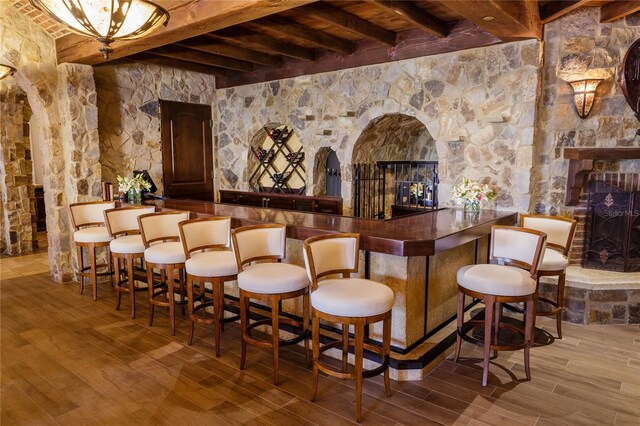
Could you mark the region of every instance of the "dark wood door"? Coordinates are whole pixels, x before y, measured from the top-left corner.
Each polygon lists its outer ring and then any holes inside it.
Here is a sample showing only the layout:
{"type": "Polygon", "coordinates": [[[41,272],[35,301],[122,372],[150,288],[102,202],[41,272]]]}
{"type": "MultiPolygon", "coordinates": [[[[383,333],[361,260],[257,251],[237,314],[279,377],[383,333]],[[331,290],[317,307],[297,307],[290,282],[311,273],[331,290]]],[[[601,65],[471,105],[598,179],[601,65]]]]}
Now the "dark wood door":
{"type": "Polygon", "coordinates": [[[160,101],[161,109],[161,129],[163,161],[163,173],[164,195],[175,198],[191,198],[212,201],[214,192],[213,183],[213,161],[211,117],[211,106],[167,101],[160,101]]]}

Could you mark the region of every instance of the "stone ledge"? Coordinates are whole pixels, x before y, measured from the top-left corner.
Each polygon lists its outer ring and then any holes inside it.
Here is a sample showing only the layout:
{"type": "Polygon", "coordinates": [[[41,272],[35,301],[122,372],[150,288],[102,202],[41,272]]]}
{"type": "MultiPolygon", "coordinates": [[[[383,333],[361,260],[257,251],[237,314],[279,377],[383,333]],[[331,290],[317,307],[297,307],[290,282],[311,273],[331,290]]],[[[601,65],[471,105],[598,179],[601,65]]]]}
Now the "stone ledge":
{"type": "MultiPolygon", "coordinates": [[[[571,265],[567,268],[566,287],[590,290],[640,290],[640,273],[625,273],[600,270],[586,269],[576,265],[571,265]]],[[[542,277],[540,282],[548,284],[557,284],[557,277],[542,277]]]]}

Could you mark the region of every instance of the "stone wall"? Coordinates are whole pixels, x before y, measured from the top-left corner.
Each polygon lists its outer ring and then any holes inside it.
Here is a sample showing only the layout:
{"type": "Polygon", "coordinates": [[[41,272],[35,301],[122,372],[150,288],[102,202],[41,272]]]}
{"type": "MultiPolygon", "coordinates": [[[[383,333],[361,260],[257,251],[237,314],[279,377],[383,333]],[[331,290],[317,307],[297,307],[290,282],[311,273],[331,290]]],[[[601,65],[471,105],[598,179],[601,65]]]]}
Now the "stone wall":
{"type": "MultiPolygon", "coordinates": [[[[609,24],[599,24],[600,8],[582,8],[545,26],[545,40],[542,96],[539,105],[539,128],[535,161],[534,212],[578,217],[579,223],[571,259],[578,261],[581,255],[584,225],[585,205],[570,207],[564,205],[568,162],[563,157],[563,147],[640,147],[640,138],[636,133],[640,125],[626,101],[617,82],[617,72],[627,50],[633,42],[640,37],[640,12],[609,24]],[[575,110],[572,88],[566,81],[578,80],[587,77],[607,79],[599,85],[593,109],[587,119],[580,119],[575,110]]],[[[595,169],[628,172],[640,172],[640,161],[627,160],[616,162],[596,162],[595,169]]]]}
{"type": "Polygon", "coordinates": [[[210,105],[214,103],[214,94],[215,82],[213,76],[159,66],[136,63],[123,63],[115,65],[103,65],[95,68],[95,82],[97,91],[100,150],[100,161],[103,167],[103,177],[105,181],[116,182],[116,175],[132,176],[133,170],[148,170],[158,189],[158,194],[163,192],[162,175],[162,158],[159,110],[159,100],[163,100],[210,105]]]}
{"type": "Polygon", "coordinates": [[[220,171],[216,184],[217,189],[248,189],[246,163],[251,138],[265,123],[278,122],[291,126],[304,145],[308,183],[320,181],[313,174],[315,154],[321,149],[329,147],[336,151],[342,166],[343,185],[342,190],[346,215],[351,211],[351,165],[354,146],[360,135],[371,121],[386,114],[403,114],[418,119],[435,140],[440,166],[440,195],[445,204],[450,203],[450,188],[462,176],[480,180],[493,186],[498,192],[497,209],[529,211],[531,200],[530,182],[541,50],[541,43],[533,40],[464,51],[231,88],[217,91],[218,134],[217,149],[220,171]],[[306,115],[313,115],[316,120],[302,120],[306,115]]]}

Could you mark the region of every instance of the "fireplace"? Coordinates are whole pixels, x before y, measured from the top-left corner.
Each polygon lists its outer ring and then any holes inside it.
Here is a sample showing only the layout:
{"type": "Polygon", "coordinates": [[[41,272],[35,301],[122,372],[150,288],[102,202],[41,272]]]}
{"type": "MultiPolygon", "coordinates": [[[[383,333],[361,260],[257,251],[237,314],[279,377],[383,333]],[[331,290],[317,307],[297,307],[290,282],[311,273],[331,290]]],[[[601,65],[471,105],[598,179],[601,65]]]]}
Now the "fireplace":
{"type": "Polygon", "coordinates": [[[582,261],[582,266],[586,268],[625,272],[640,272],[640,175],[633,173],[604,173],[602,174],[592,174],[588,186],[588,204],[585,231],[585,240],[582,261]]]}

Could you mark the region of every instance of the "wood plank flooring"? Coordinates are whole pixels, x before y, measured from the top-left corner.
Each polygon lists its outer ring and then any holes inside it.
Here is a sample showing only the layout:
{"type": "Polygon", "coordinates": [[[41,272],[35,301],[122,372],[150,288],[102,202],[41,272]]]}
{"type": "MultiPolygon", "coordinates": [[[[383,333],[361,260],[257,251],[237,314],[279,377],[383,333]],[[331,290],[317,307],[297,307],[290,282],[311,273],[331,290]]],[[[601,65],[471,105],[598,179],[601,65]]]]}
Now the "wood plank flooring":
{"type": "MultiPolygon", "coordinates": [[[[114,292],[106,282],[99,285],[99,301],[93,302],[88,291],[83,297],[78,294],[78,284],[56,284],[44,274],[18,276],[25,259],[14,258],[9,269],[4,258],[0,268],[12,270],[0,281],[1,349],[1,425],[67,425],[156,424],[345,425],[354,423],[354,382],[321,377],[316,403],[309,402],[311,376],[300,347],[286,348],[281,353],[281,386],[273,387],[271,353],[249,347],[246,371],[239,371],[239,327],[228,323],[222,339],[222,356],[215,359],[212,330],[197,326],[195,344],[187,347],[187,323],[178,312],[176,337],[170,337],[167,311],[158,308],[153,328],[148,326],[148,309],[142,293],[138,294],[137,319],[129,319],[128,299],[123,299],[122,311],[115,311],[114,292]]],[[[640,328],[636,326],[577,326],[566,323],[564,328],[565,338],[532,350],[532,381],[525,382],[522,351],[500,353],[492,363],[488,387],[481,387],[481,349],[465,343],[460,364],[445,360],[422,381],[392,383],[393,397],[386,397],[381,377],[365,380],[362,423],[388,425],[640,425],[640,328]]],[[[554,321],[540,318],[537,325],[555,334],[554,321]]]]}

